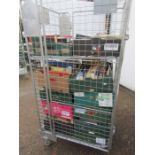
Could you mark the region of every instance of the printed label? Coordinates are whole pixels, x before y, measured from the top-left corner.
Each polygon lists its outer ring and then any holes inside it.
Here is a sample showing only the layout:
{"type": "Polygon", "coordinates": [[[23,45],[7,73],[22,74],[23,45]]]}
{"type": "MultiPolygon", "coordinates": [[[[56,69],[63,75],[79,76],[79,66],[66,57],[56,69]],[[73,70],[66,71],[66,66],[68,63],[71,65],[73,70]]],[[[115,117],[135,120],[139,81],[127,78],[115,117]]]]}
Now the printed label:
{"type": "Polygon", "coordinates": [[[112,107],[112,103],[110,102],[103,101],[99,101],[99,107],[112,107]]]}
{"type": "Polygon", "coordinates": [[[97,125],[97,123],[91,122],[85,122],[88,124],[97,125]]]}
{"type": "Polygon", "coordinates": [[[84,109],[79,108],[75,108],[75,113],[85,114],[86,112],[86,110],[84,109]]]}
{"type": "Polygon", "coordinates": [[[84,97],[84,92],[76,92],[75,91],[74,96],[83,97],[84,97]]]}
{"type": "Polygon", "coordinates": [[[106,143],[106,139],[102,138],[100,138],[96,137],[96,143],[99,144],[105,145],[106,143]]]}
{"type": "Polygon", "coordinates": [[[70,113],[66,111],[63,111],[61,112],[63,116],[65,116],[69,117],[70,115],[70,113]]]}
{"type": "Polygon", "coordinates": [[[41,59],[40,62],[41,67],[43,67],[43,61],[41,59]]]}
{"type": "Polygon", "coordinates": [[[71,120],[73,120],[73,107],[71,106],[66,105],[62,105],[57,102],[52,102],[51,107],[51,115],[54,116],[61,118],[65,118],[71,120]]]}
{"type": "Polygon", "coordinates": [[[90,131],[87,133],[92,134],[96,134],[94,132],[90,131]]]}
{"type": "Polygon", "coordinates": [[[100,107],[112,107],[113,105],[112,93],[99,93],[96,100],[98,101],[100,107]]]}
{"type": "Polygon", "coordinates": [[[94,92],[94,89],[90,89],[90,92],[94,92]]]}
{"type": "Polygon", "coordinates": [[[104,48],[105,51],[118,51],[119,45],[118,43],[105,43],[104,48]]]}

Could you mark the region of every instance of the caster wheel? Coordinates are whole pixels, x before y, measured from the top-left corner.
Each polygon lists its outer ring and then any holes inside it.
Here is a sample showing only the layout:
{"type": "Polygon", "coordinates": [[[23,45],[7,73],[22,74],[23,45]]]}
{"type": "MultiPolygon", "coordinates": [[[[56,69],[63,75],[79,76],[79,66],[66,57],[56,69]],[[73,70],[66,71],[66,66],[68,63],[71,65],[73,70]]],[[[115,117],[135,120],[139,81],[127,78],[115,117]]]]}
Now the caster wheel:
{"type": "Polygon", "coordinates": [[[49,146],[53,143],[47,138],[43,137],[42,140],[44,145],[47,146],[49,146]]]}

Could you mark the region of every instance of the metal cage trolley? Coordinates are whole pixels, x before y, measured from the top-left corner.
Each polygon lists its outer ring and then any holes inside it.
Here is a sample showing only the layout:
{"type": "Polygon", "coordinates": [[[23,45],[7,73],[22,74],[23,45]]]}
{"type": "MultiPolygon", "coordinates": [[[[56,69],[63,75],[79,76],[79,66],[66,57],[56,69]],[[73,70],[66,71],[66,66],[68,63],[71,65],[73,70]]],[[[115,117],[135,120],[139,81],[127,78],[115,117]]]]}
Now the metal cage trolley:
{"type": "Polygon", "coordinates": [[[108,152],[111,148],[112,142],[112,137],[115,131],[114,121],[115,115],[115,109],[119,86],[119,82],[125,46],[125,42],[127,38],[126,31],[128,23],[131,0],[47,0],[24,0],[20,2],[20,8],[24,29],[24,35],[29,53],[30,68],[35,92],[41,135],[46,145],[57,141],[57,138],[65,139],[73,142],[108,152]]]}

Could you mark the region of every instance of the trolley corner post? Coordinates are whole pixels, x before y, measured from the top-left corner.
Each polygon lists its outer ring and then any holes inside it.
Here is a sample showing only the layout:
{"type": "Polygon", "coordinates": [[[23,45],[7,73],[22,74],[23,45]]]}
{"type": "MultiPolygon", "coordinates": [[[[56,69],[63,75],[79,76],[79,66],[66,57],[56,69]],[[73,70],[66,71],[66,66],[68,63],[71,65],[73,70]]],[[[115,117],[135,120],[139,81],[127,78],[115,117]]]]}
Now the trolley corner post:
{"type": "MultiPolygon", "coordinates": [[[[118,59],[117,57],[117,62],[115,74],[116,75],[114,83],[114,91],[116,94],[115,101],[114,99],[115,105],[114,103],[114,108],[112,116],[112,123],[114,128],[115,116],[116,106],[116,105],[119,89],[119,85],[120,81],[121,71],[124,55],[125,46],[126,38],[126,32],[128,25],[130,15],[131,3],[132,0],[126,0],[125,6],[123,7],[125,7],[123,16],[123,20],[127,21],[123,23],[125,24],[120,25],[122,26],[122,31],[121,33],[122,37],[120,53],[120,57],[118,59]]],[[[111,149],[112,145],[113,129],[113,128],[111,128],[110,137],[111,137],[109,143],[109,150],[111,149]]]]}

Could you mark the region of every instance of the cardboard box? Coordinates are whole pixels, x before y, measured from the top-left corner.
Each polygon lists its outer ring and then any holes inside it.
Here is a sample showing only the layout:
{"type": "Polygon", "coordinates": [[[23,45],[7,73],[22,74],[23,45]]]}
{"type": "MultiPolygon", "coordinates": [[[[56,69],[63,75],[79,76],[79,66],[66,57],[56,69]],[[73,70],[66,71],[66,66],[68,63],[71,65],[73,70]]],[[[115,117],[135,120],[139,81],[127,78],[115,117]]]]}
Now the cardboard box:
{"type": "Polygon", "coordinates": [[[107,143],[108,137],[109,139],[110,132],[110,128],[105,126],[104,125],[88,121],[76,120],[74,122],[74,133],[75,137],[83,141],[89,142],[90,143],[97,144],[101,146],[105,146],[107,143]]]}
{"type": "Polygon", "coordinates": [[[56,101],[61,103],[70,104],[68,105],[73,105],[73,94],[69,93],[67,94],[55,92],[53,92],[51,93],[52,101],[56,101]]]}
{"type": "MultiPolygon", "coordinates": [[[[48,90],[48,96],[50,101],[56,101],[62,103],[64,103],[68,105],[69,103],[69,105],[73,105],[73,94],[71,93],[63,93],[55,92],[51,92],[51,96],[50,95],[48,90]],[[51,97],[51,99],[49,98],[51,97]]],[[[47,98],[46,91],[45,89],[41,89],[39,92],[40,94],[40,98],[44,100],[48,99],[47,98]]]]}
{"type": "MultiPolygon", "coordinates": [[[[59,133],[67,135],[73,135],[74,133],[74,124],[70,123],[66,122],[68,123],[56,120],[50,120],[52,121],[51,124],[52,125],[53,125],[53,121],[54,121],[54,125],[56,125],[54,127],[56,132],[59,133]]],[[[44,129],[48,131],[50,130],[50,125],[49,120],[45,119],[44,120],[44,129]]]]}
{"type": "Polygon", "coordinates": [[[74,57],[75,56],[107,56],[112,56],[119,57],[120,54],[121,40],[120,38],[114,38],[116,37],[111,38],[107,37],[103,38],[99,38],[100,37],[96,38],[92,38],[78,39],[73,40],[73,46],[72,48],[74,57]]]}
{"type": "Polygon", "coordinates": [[[61,52],[58,50],[48,49],[47,52],[48,55],[59,56],[60,56],[61,52]]]}
{"type": "Polygon", "coordinates": [[[91,109],[89,109],[81,107],[75,106],[74,110],[74,114],[76,118],[82,118],[84,122],[85,121],[93,121],[97,123],[100,123],[106,126],[108,126],[109,125],[111,121],[111,117],[112,113],[110,112],[111,110],[112,112],[112,108],[107,109],[107,112],[110,111],[109,112],[110,113],[105,113],[103,109],[103,111],[98,111],[91,109]]]}
{"type": "Polygon", "coordinates": [[[38,88],[42,88],[46,86],[46,81],[45,83],[44,77],[43,70],[38,70],[34,73],[35,79],[35,81],[38,88]]]}
{"type": "Polygon", "coordinates": [[[55,117],[59,120],[67,120],[73,122],[73,106],[65,105],[61,104],[57,102],[52,102],[51,105],[51,116],[54,116],[55,117]]]}
{"type": "MultiPolygon", "coordinates": [[[[54,101],[50,103],[50,116],[51,116],[57,120],[64,122],[68,123],[67,122],[73,123],[73,106],[72,106],[61,104],[58,102],[54,102],[54,101]]],[[[41,101],[41,104],[43,112],[45,115],[49,115],[49,110],[47,101],[41,101]]]]}
{"type": "MultiPolygon", "coordinates": [[[[57,92],[65,93],[69,93],[69,78],[71,73],[67,72],[68,71],[64,72],[61,72],[49,71],[49,79],[51,90],[57,92]]],[[[37,70],[35,73],[35,78],[36,84],[38,88],[42,88],[46,86],[46,80],[45,82],[44,77],[43,70],[39,69],[41,70],[37,70]]]]}
{"type": "Polygon", "coordinates": [[[60,49],[48,49],[47,51],[48,55],[59,56],[71,56],[71,53],[69,48],[66,48],[62,49],[58,50],[60,49]]]}
{"type": "Polygon", "coordinates": [[[69,78],[70,82],[70,91],[73,92],[112,92],[113,90],[113,81],[112,70],[109,66],[112,64],[105,62],[104,64],[100,64],[96,66],[96,64],[93,65],[93,66],[89,64],[81,67],[78,72],[79,73],[73,74],[72,75],[70,79],[69,78]],[[106,68],[107,66],[108,68],[108,69],[106,68]],[[100,74],[102,73],[103,75],[100,74]]]}
{"type": "Polygon", "coordinates": [[[53,72],[51,71],[49,72],[50,76],[50,81],[51,89],[56,92],[59,92],[63,93],[61,92],[65,93],[69,93],[69,80],[70,74],[65,72],[53,72]]]}
{"type": "Polygon", "coordinates": [[[111,76],[107,76],[102,79],[90,79],[80,80],[76,80],[75,77],[73,77],[69,79],[70,83],[70,88],[71,92],[112,92],[113,90],[113,78],[111,76]]]}

